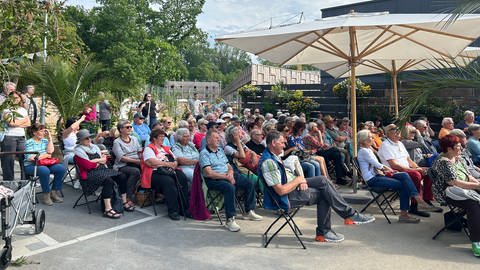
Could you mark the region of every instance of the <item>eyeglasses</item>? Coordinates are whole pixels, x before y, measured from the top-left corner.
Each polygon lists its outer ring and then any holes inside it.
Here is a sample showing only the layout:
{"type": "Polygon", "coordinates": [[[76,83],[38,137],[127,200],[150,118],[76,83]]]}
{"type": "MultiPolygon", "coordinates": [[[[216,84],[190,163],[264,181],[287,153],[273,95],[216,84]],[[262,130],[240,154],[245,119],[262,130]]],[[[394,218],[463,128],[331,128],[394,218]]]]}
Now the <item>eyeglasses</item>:
{"type": "Polygon", "coordinates": [[[122,128],[131,129],[132,129],[132,126],[125,126],[122,128]]]}
{"type": "Polygon", "coordinates": [[[167,124],[171,124],[173,122],[167,122],[167,124]]]}

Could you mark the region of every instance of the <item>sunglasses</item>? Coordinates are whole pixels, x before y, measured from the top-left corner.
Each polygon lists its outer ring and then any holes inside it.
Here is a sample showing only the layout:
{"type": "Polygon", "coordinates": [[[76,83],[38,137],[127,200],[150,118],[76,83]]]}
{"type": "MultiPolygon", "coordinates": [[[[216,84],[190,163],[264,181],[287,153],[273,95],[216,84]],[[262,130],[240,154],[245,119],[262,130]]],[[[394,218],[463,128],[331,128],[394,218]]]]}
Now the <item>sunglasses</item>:
{"type": "Polygon", "coordinates": [[[131,129],[132,129],[132,126],[125,126],[122,128],[131,129]]]}

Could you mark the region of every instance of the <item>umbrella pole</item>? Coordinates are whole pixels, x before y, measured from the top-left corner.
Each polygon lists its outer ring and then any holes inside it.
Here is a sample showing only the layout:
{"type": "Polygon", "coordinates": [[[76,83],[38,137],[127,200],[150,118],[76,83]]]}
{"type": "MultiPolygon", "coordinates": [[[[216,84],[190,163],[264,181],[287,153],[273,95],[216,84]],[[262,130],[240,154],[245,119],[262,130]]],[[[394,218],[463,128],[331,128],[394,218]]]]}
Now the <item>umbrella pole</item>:
{"type": "Polygon", "coordinates": [[[395,118],[398,119],[399,115],[399,104],[398,100],[397,81],[397,77],[398,73],[396,69],[396,65],[395,60],[392,60],[392,69],[393,67],[392,76],[393,92],[394,100],[395,118]]]}
{"type": "Polygon", "coordinates": [[[353,156],[356,157],[357,155],[357,126],[356,103],[356,79],[355,68],[356,68],[355,64],[356,60],[355,51],[356,46],[355,31],[355,27],[349,27],[350,41],[350,60],[349,58],[351,70],[350,78],[351,82],[350,96],[351,100],[351,108],[352,134],[352,138],[353,156]]]}

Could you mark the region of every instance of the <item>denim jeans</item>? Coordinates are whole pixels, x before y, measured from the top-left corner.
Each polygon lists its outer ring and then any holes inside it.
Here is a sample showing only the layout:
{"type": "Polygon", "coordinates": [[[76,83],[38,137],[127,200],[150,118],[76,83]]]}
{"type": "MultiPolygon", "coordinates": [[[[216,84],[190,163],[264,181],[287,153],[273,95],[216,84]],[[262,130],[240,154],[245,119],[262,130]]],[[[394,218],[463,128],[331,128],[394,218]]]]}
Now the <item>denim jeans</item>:
{"type": "Polygon", "coordinates": [[[395,173],[392,177],[380,176],[376,176],[372,178],[367,181],[368,186],[373,187],[377,187],[388,188],[399,192],[400,204],[400,208],[403,212],[409,210],[409,202],[412,197],[418,196],[417,190],[413,182],[408,174],[403,172],[401,173],[395,173]]]}
{"type": "Polygon", "coordinates": [[[235,205],[236,187],[243,189],[245,193],[245,211],[247,212],[255,209],[256,199],[255,190],[253,182],[247,178],[238,173],[234,173],[235,185],[232,184],[226,180],[220,180],[208,178],[205,178],[205,183],[209,189],[214,190],[221,192],[224,196],[224,203],[225,211],[227,219],[235,216],[236,212],[235,205]]]}
{"type": "MultiPolygon", "coordinates": [[[[1,144],[1,151],[6,152],[25,151],[25,137],[21,136],[6,136],[1,144]]],[[[1,164],[3,175],[3,181],[10,181],[15,179],[14,170],[14,163],[16,157],[13,155],[5,155],[1,157],[1,164]]],[[[24,158],[24,155],[18,155],[19,162],[23,162],[24,158]]]]}
{"type": "Polygon", "coordinates": [[[322,175],[321,174],[320,165],[317,161],[313,160],[305,160],[300,162],[304,173],[305,178],[310,178],[318,176],[322,175]]]}
{"type": "MultiPolygon", "coordinates": [[[[39,177],[42,189],[42,191],[46,193],[50,192],[50,183],[49,185],[50,174],[53,174],[54,176],[52,187],[53,190],[62,190],[62,183],[63,177],[65,173],[65,167],[61,164],[56,164],[48,167],[46,166],[37,166],[37,174],[39,177]]],[[[26,175],[33,175],[35,167],[34,165],[25,165],[25,171],[26,175]]]]}

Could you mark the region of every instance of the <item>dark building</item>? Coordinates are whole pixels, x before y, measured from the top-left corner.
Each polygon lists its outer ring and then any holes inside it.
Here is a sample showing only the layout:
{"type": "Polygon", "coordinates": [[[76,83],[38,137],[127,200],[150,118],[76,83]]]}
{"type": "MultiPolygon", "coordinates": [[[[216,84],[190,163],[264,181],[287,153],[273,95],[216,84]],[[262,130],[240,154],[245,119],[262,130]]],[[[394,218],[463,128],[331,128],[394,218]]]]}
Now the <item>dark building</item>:
{"type": "MultiPolygon", "coordinates": [[[[367,1],[322,9],[322,18],[343,15],[348,13],[352,10],[363,13],[370,12],[380,12],[387,11],[391,13],[400,13],[404,14],[413,13],[450,13],[460,1],[430,0],[373,0],[371,1],[367,1]]],[[[366,81],[373,82],[382,82],[390,78],[384,74],[379,75],[367,76],[362,76],[366,81]]],[[[324,72],[322,72],[322,82],[332,82],[333,78],[324,72]]],[[[478,47],[480,46],[480,38],[470,45],[478,47]]],[[[404,72],[404,77],[408,77],[408,72],[404,72]]]]}

